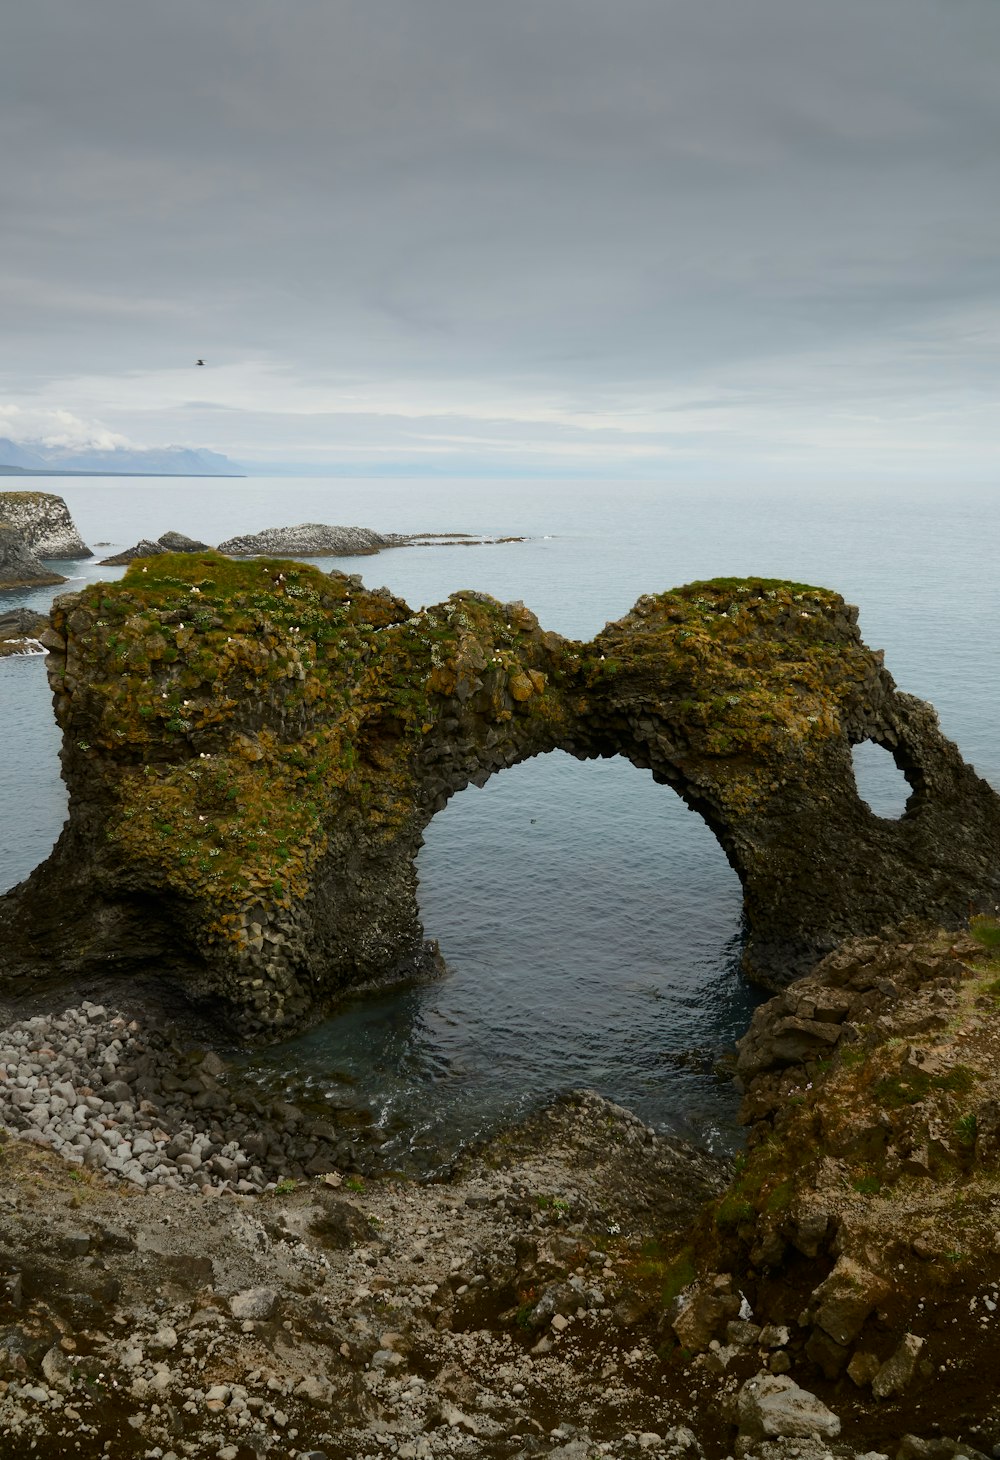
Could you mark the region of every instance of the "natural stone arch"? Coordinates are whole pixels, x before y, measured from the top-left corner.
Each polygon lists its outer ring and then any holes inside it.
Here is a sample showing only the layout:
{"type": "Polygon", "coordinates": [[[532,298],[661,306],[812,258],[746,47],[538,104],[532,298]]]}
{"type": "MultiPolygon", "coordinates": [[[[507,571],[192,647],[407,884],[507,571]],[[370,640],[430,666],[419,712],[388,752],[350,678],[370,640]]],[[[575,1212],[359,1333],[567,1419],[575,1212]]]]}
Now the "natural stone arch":
{"type": "Polygon", "coordinates": [[[672,787],[711,827],[742,883],[748,932],[746,969],[771,987],[787,981],[844,938],[914,915],[955,924],[972,908],[999,901],[1000,800],[941,735],[932,707],[897,691],[881,660],[859,638],[855,611],[831,591],[759,580],[720,580],[647,597],[585,645],[544,631],[527,608],[467,592],[415,614],[393,594],[292,562],[232,563],[212,553],[137,561],[118,585],[95,585],[57,601],[47,639],[70,806],[68,826],[48,861],[0,902],[5,986],[157,968],[193,995],[223,1005],[248,1033],[273,1031],[318,1015],[346,988],[417,972],[426,962],[416,898],[415,858],[427,820],[458,790],[532,756],[559,748],[583,759],[620,754],[672,787]],[[890,748],[915,790],[898,823],[876,817],[856,793],[849,747],[866,737],[890,748]]]}

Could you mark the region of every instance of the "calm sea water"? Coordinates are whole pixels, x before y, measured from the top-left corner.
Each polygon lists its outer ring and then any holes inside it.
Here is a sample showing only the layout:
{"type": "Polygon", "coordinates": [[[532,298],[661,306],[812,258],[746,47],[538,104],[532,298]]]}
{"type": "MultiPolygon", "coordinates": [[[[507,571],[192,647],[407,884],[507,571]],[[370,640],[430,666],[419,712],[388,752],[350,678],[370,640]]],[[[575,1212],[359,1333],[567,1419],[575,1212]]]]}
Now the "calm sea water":
{"type": "MultiPolygon", "coordinates": [[[[431,1168],[464,1141],[573,1086],[592,1085],[657,1122],[724,1149],[735,1140],[735,1095],[715,1063],[744,1028],[757,996],[739,976],[740,896],[737,881],[710,833],[673,793],[621,760],[585,763],[555,753],[522,765],[458,796],[432,821],[418,865],[425,930],[440,941],[450,972],[434,985],[357,1003],[320,1028],[250,1061],[265,1079],[289,1078],[341,1097],[348,1086],[393,1133],[393,1148],[431,1168]]],[[[238,532],[305,521],[361,524],[387,530],[527,534],[528,541],[497,546],[412,548],[332,564],[390,586],[417,608],[467,586],[525,601],[550,629],[586,638],[626,611],[639,594],[710,576],[760,574],[832,586],[861,606],[862,631],[904,688],[936,704],[944,727],[982,774],[1000,787],[1000,748],[995,730],[1000,579],[994,564],[1000,510],[990,494],[953,488],[915,494],[862,487],[797,493],[659,483],[312,480],[185,481],[52,479],[36,485],[64,496],[85,539],[103,554],[172,528],[215,542],[238,532]]],[[[66,813],[42,660],[0,660],[0,714],[5,743],[0,765],[0,888],[14,885],[48,852],[66,813]]],[[[897,815],[901,797],[892,763],[873,747],[859,753],[859,785],[877,811],[897,815]]],[[[121,574],[86,562],[68,568],[78,582],[121,574]]],[[[48,603],[49,592],[0,595],[0,602],[48,603]]]]}

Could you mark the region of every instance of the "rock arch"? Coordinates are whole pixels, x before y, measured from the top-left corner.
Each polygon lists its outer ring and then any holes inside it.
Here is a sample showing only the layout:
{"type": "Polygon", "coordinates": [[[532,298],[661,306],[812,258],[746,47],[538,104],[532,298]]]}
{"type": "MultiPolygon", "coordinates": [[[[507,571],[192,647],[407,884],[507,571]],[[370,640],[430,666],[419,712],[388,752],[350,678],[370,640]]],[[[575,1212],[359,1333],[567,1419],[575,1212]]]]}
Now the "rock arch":
{"type": "Polygon", "coordinates": [[[745,960],[749,974],[772,988],[790,980],[841,940],[913,916],[955,924],[973,908],[1000,902],[1000,800],[941,734],[932,707],[897,690],[879,655],[862,644],[855,611],[834,592],[765,580],[716,580],[646,597],[587,644],[547,633],[528,609],[467,591],[418,613],[386,591],[293,562],[234,563],[208,552],[138,561],[121,580],[57,600],[46,639],[71,811],[51,858],[0,902],[1,968],[6,989],[157,968],[192,995],[224,1006],[247,1034],[268,1034],[317,1016],[345,989],[417,972],[428,961],[417,909],[414,861],[426,823],[454,793],[524,759],[558,748],[584,759],[621,754],[672,788],[710,825],[742,883],[748,931],[745,960]],[[866,738],[889,748],[914,789],[900,821],[878,819],[856,793],[849,747],[866,738]]]}

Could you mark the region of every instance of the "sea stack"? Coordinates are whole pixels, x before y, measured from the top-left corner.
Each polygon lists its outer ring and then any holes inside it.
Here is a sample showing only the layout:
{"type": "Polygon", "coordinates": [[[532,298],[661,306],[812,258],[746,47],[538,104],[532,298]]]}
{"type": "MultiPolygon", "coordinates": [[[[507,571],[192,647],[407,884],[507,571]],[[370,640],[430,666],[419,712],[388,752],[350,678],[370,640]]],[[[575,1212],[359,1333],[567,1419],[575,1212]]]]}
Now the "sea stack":
{"type": "MultiPolygon", "coordinates": [[[[48,560],[74,560],[92,557],[93,553],[82,540],[63,498],[54,494],[34,491],[0,492],[0,522],[5,523],[19,532],[25,544],[37,557],[48,560]]],[[[55,582],[62,581],[56,576],[48,581],[55,582]]]]}

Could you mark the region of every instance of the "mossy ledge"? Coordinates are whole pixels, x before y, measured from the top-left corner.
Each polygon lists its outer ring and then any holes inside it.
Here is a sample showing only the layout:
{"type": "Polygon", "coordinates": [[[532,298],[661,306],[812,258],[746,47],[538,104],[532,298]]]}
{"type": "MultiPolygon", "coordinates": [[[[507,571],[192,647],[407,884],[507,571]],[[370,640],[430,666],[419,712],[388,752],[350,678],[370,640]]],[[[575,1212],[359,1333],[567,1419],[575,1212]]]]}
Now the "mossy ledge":
{"type": "Polygon", "coordinates": [[[1000,900],[1000,800],[941,735],[933,708],[901,692],[857,631],[857,612],[832,591],[770,580],[715,580],[645,597],[587,644],[544,631],[528,608],[467,591],[417,613],[387,591],[289,560],[237,562],[202,552],[138,560],[122,580],[56,599],[45,640],[70,800],[69,820],[50,858],[0,902],[1,978],[6,992],[153,971],[232,1017],[245,1036],[272,1036],[320,1016],[346,989],[416,973],[428,960],[416,903],[415,859],[425,825],[451,795],[531,756],[560,748],[582,759],[622,755],[679,793],[710,825],[743,883],[750,975],[777,988],[845,939],[916,914],[949,925],[1000,900]],[[881,820],[858,798],[850,746],[867,738],[889,748],[913,789],[905,816],[881,820]]]}

